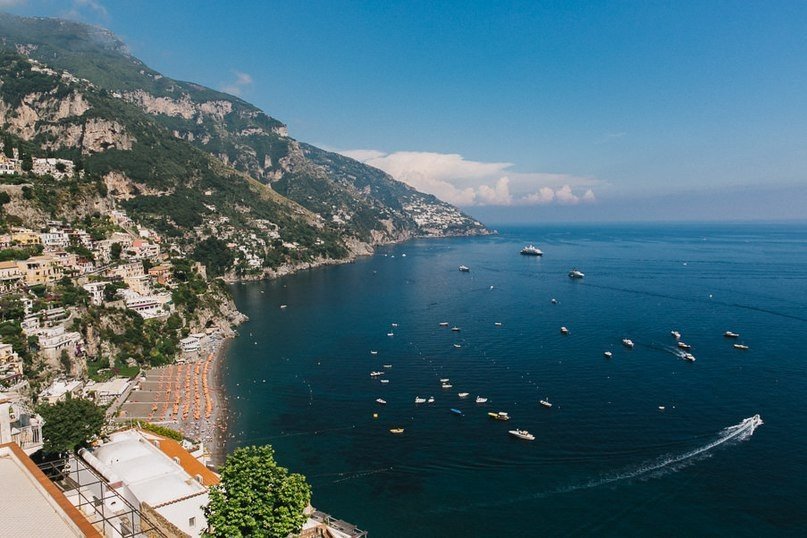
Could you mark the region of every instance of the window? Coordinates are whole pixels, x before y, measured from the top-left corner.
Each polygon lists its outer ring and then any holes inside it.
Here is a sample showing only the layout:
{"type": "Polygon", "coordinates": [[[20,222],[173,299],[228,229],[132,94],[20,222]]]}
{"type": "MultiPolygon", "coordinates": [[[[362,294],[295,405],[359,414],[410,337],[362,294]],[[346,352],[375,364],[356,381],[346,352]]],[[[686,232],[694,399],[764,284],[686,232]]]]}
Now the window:
{"type": "Polygon", "coordinates": [[[189,517],[189,527],[194,527],[195,525],[195,517],[191,517],[190,519],[189,517]]]}

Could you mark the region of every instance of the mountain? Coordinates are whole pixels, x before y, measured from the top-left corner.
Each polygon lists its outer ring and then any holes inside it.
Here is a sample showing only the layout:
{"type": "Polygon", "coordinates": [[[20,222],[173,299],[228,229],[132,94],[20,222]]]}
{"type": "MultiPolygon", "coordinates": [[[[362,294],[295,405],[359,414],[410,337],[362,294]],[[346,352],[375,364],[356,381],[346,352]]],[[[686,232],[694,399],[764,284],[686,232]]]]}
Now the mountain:
{"type": "Polygon", "coordinates": [[[0,87],[0,117],[4,132],[33,144],[45,154],[65,157],[81,163],[87,174],[103,182],[110,194],[132,217],[175,239],[180,247],[190,251],[209,236],[226,240],[258,259],[265,268],[342,259],[372,251],[374,245],[421,236],[487,234],[485,227],[453,206],[415,190],[379,170],[340,155],[289,138],[285,125],[242,99],[192,83],[173,80],[153,70],[130,54],[124,43],[107,30],[70,21],[42,18],[22,18],[0,13],[0,40],[2,80],[0,87]]]}

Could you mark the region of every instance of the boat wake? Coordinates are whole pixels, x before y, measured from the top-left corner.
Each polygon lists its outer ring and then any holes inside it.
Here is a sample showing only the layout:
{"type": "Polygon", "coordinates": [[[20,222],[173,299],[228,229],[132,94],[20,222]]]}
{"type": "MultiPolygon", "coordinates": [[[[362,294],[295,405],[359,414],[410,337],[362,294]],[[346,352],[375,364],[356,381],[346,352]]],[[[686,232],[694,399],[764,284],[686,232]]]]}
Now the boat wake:
{"type": "MultiPolygon", "coordinates": [[[[680,469],[699,458],[707,455],[715,449],[727,443],[748,440],[757,428],[764,423],[758,414],[743,420],[738,424],[723,429],[714,440],[696,449],[677,455],[666,455],[654,460],[644,462],[638,466],[622,470],[585,483],[576,484],[552,490],[519,496],[490,503],[481,503],[472,506],[479,508],[488,507],[503,506],[581,490],[596,488],[628,480],[656,478],[673,471],[680,469]]],[[[446,507],[445,511],[466,511],[468,506],[460,507],[446,507]]]]}

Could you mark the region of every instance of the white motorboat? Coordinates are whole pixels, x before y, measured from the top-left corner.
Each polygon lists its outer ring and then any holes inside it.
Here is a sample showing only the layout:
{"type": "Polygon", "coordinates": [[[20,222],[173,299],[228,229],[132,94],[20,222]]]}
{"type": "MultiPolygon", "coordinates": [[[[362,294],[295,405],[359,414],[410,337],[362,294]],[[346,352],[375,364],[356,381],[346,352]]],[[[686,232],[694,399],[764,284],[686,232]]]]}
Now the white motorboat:
{"type": "Polygon", "coordinates": [[[489,412],[488,415],[490,418],[501,421],[509,421],[510,419],[509,414],[506,412],[489,412]]]}
{"type": "Polygon", "coordinates": [[[683,342],[679,341],[677,344],[677,347],[681,349],[688,350],[692,348],[692,346],[683,342]]]}
{"type": "Polygon", "coordinates": [[[453,388],[453,385],[449,383],[443,383],[440,388],[447,389],[453,388]]]}
{"type": "Polygon", "coordinates": [[[370,374],[371,377],[375,377],[382,376],[386,373],[382,371],[372,371],[370,374]]]}
{"type": "Polygon", "coordinates": [[[608,351],[606,351],[605,353],[604,351],[604,356],[609,359],[612,358],[612,352],[608,351]]]}
{"type": "Polygon", "coordinates": [[[575,268],[573,268],[568,274],[569,277],[573,279],[581,279],[585,277],[584,273],[579,270],[575,268]]]}
{"type": "Polygon", "coordinates": [[[393,337],[394,335],[394,333],[392,332],[388,332],[387,335],[389,337],[393,337]]]}
{"type": "Polygon", "coordinates": [[[462,272],[470,272],[470,268],[464,265],[460,265],[459,267],[459,271],[462,272]]]}
{"type": "Polygon", "coordinates": [[[449,382],[449,378],[441,378],[439,379],[440,383],[445,383],[449,382]]]}
{"type": "Polygon", "coordinates": [[[672,332],[671,330],[671,335],[677,340],[681,338],[681,334],[679,331],[673,330],[672,332]]]}
{"type": "Polygon", "coordinates": [[[535,440],[535,436],[531,434],[526,430],[515,429],[517,430],[510,430],[508,433],[511,435],[520,439],[532,441],[535,440]]]}
{"type": "Polygon", "coordinates": [[[661,411],[665,411],[666,407],[664,406],[658,406],[658,409],[661,411]]]}
{"type": "Polygon", "coordinates": [[[548,398],[541,400],[538,402],[543,406],[547,408],[551,408],[553,404],[548,401],[548,398]]]}
{"type": "Polygon", "coordinates": [[[458,397],[461,398],[467,398],[469,395],[469,393],[465,392],[460,392],[459,394],[458,392],[458,397]]]}
{"type": "Polygon", "coordinates": [[[435,402],[435,398],[431,396],[430,396],[427,401],[427,403],[433,403],[435,402]]]}
{"type": "Polygon", "coordinates": [[[389,369],[387,368],[392,368],[392,364],[384,364],[383,367],[389,369]]]}
{"type": "Polygon", "coordinates": [[[459,348],[458,349],[462,347],[461,344],[458,344],[457,343],[453,344],[454,349],[455,348],[459,348]]]}
{"type": "Polygon", "coordinates": [[[391,327],[396,328],[398,327],[398,323],[391,323],[391,327]]]}
{"type": "Polygon", "coordinates": [[[478,404],[487,403],[488,399],[488,398],[480,396],[477,396],[475,402],[478,404]]]}
{"type": "Polygon", "coordinates": [[[502,326],[502,322],[494,322],[494,326],[498,327],[502,326]]]}
{"type": "Polygon", "coordinates": [[[281,305],[280,306],[281,309],[286,309],[287,307],[287,305],[285,304],[283,304],[281,305]]]}
{"type": "Polygon", "coordinates": [[[459,327],[455,326],[451,328],[451,331],[455,332],[459,332],[462,330],[459,327]]]}
{"type": "Polygon", "coordinates": [[[440,322],[439,325],[441,327],[446,327],[450,324],[447,322],[440,322]]]}
{"type": "Polygon", "coordinates": [[[543,252],[538,248],[531,244],[523,248],[520,252],[521,255],[532,256],[542,256],[543,252]]]}
{"type": "Polygon", "coordinates": [[[371,350],[370,353],[372,355],[377,355],[378,353],[378,351],[371,350]]]}
{"type": "Polygon", "coordinates": [[[688,352],[683,354],[682,358],[687,361],[691,362],[695,362],[696,359],[694,355],[688,352]]]}
{"type": "Polygon", "coordinates": [[[416,397],[415,400],[415,404],[419,404],[426,403],[427,399],[426,398],[416,397]]]}
{"type": "Polygon", "coordinates": [[[385,405],[387,403],[386,400],[385,400],[381,398],[377,398],[376,401],[376,403],[383,405],[385,405]]]}
{"type": "Polygon", "coordinates": [[[732,346],[736,349],[741,350],[748,350],[749,348],[749,346],[741,344],[735,344],[732,346]]]}
{"type": "Polygon", "coordinates": [[[558,304],[558,300],[554,298],[552,298],[551,301],[552,304],[558,304]]]}
{"type": "Polygon", "coordinates": [[[389,383],[389,379],[380,379],[380,383],[385,384],[389,383]]]}
{"type": "Polygon", "coordinates": [[[566,335],[570,333],[569,332],[568,328],[564,326],[563,325],[560,329],[561,334],[562,334],[566,335]]]}
{"type": "Polygon", "coordinates": [[[737,338],[740,336],[739,333],[735,333],[731,331],[727,331],[724,333],[724,337],[731,338],[737,338]]]}
{"type": "Polygon", "coordinates": [[[634,347],[634,343],[631,339],[627,339],[627,338],[622,340],[622,343],[625,347],[632,348],[634,347]]]}

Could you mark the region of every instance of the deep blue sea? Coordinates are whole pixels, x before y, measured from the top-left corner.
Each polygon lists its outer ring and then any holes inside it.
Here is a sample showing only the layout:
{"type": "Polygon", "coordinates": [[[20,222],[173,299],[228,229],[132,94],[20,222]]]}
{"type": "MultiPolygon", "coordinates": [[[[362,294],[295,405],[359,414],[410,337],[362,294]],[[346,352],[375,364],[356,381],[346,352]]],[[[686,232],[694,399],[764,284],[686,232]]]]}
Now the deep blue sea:
{"type": "Polygon", "coordinates": [[[503,229],[492,237],[420,240],[380,249],[375,255],[347,265],[310,270],[280,280],[233,286],[237,306],[250,317],[230,346],[224,376],[232,414],[230,447],[271,443],[281,464],[306,475],[314,488],[313,505],[369,531],[371,537],[704,535],[765,536],[807,536],[807,224],[649,224],[645,225],[564,225],[503,229]],[[678,356],[671,330],[678,330],[698,360],[691,364],[678,356]],[[542,258],[519,256],[519,249],[533,242],[545,252],[542,258]],[[527,429],[537,437],[530,443],[507,435],[511,428],[527,429]],[[735,428],[757,413],[765,423],[757,428],[735,428]],[[491,421],[489,411],[508,411],[510,422],[491,421]],[[415,396],[435,396],[435,404],[414,405],[415,396]],[[386,370],[387,385],[369,376],[373,370],[386,370]],[[581,281],[566,276],[573,266],[586,273],[581,281]],[[444,320],[461,328],[459,334],[438,325],[444,320]],[[439,378],[450,378],[453,389],[441,389],[439,378]],[[632,351],[620,345],[624,337],[636,342],[632,351]],[[736,341],[722,335],[727,329],[741,334],[736,341]],[[537,403],[548,396],[554,407],[547,409],[537,403]],[[475,404],[477,394],[490,398],[486,405],[475,404]],[[393,426],[406,428],[400,436],[388,432],[393,426]],[[750,347],[746,352],[732,348],[737,341],[750,347]],[[471,267],[469,274],[457,271],[460,263],[471,267]]]}

